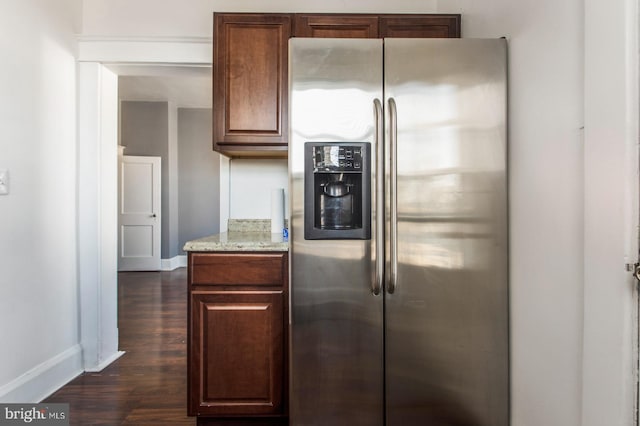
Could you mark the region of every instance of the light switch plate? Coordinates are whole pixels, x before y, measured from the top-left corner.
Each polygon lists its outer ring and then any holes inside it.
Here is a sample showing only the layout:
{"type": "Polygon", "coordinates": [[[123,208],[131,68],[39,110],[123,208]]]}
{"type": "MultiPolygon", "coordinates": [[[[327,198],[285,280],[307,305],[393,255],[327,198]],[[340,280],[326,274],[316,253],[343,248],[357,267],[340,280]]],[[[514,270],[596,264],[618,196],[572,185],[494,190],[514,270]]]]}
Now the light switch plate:
{"type": "Polygon", "coordinates": [[[10,180],[9,171],[5,169],[0,169],[0,195],[5,195],[9,194],[10,180]]]}

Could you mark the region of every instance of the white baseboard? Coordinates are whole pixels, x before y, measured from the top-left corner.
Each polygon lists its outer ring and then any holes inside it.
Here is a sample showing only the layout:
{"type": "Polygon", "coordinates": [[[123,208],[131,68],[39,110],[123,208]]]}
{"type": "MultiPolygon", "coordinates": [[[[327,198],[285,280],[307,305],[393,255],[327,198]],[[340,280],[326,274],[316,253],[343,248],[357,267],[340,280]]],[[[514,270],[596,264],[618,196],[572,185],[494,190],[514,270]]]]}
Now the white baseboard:
{"type": "Polygon", "coordinates": [[[118,351],[110,357],[103,361],[99,364],[97,366],[85,369],[86,372],[99,372],[101,371],[113,362],[115,361],[123,355],[126,353],[123,351],[118,351]]]}
{"type": "Polygon", "coordinates": [[[169,259],[161,259],[161,270],[166,271],[171,271],[181,267],[187,267],[187,255],[179,255],[169,259]]]}
{"type": "Polygon", "coordinates": [[[77,344],[58,355],[44,362],[12,381],[0,387],[0,402],[5,403],[38,403],[79,375],[83,372],[82,365],[82,351],[81,346],[77,344]]]}

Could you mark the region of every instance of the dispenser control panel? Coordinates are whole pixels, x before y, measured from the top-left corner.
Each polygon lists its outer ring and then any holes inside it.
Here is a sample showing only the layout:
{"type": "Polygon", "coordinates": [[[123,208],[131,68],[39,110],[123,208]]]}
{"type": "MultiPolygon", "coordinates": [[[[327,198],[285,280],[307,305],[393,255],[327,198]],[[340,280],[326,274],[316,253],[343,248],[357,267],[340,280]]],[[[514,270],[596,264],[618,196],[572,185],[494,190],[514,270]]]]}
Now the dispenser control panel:
{"type": "Polygon", "coordinates": [[[363,169],[363,156],[362,147],[358,146],[342,145],[322,145],[313,147],[314,153],[313,157],[314,161],[314,172],[361,172],[363,169]]]}
{"type": "Polygon", "coordinates": [[[371,238],[371,144],[367,142],[345,141],[347,142],[328,141],[326,142],[305,142],[304,177],[305,182],[304,199],[304,238],[308,240],[331,239],[337,240],[346,239],[361,239],[366,240],[371,238]]]}

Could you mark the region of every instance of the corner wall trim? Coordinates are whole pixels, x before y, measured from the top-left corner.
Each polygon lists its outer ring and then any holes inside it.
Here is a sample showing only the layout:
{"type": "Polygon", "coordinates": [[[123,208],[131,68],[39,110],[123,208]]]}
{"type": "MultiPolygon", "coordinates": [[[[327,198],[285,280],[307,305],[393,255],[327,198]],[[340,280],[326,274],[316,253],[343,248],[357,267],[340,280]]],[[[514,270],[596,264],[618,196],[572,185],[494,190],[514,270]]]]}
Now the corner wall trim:
{"type": "Polygon", "coordinates": [[[126,351],[119,351],[114,354],[105,360],[104,360],[97,365],[93,367],[89,368],[84,371],[88,372],[99,372],[101,371],[119,358],[126,353],[124,352],[126,351]]]}
{"type": "Polygon", "coordinates": [[[0,387],[0,402],[7,403],[36,403],[41,401],[50,395],[83,372],[82,365],[82,350],[80,345],[76,344],[70,348],[42,363],[10,382],[0,387]]]}

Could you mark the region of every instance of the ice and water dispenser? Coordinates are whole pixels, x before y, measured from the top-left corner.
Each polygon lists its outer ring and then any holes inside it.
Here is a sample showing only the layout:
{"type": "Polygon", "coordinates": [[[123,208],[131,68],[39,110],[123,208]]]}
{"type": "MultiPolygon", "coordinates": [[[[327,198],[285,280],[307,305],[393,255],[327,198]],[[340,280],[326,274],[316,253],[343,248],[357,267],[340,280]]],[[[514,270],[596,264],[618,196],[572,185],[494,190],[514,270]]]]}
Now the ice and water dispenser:
{"type": "Polygon", "coordinates": [[[361,142],[329,142],[317,143],[307,142],[305,148],[305,239],[371,239],[371,195],[370,144],[361,142]]]}

